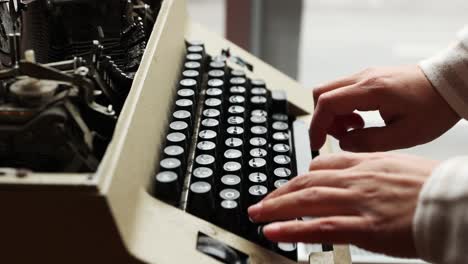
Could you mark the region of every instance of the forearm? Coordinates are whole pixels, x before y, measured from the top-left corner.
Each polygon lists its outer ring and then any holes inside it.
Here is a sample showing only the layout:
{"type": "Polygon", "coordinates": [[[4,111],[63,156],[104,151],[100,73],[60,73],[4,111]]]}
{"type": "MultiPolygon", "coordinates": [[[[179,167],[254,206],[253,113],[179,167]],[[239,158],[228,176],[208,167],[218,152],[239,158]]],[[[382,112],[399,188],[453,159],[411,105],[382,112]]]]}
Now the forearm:
{"type": "Polygon", "coordinates": [[[468,119],[468,25],[458,34],[458,40],[448,48],[435,56],[421,62],[420,65],[426,76],[433,85],[434,87],[455,111],[463,118],[468,119]]]}
{"type": "Polygon", "coordinates": [[[466,245],[468,245],[468,157],[461,157],[446,161],[436,168],[431,176],[425,184],[421,192],[413,223],[414,229],[414,238],[417,250],[421,258],[431,262],[448,264],[455,263],[468,263],[468,254],[466,254],[466,245]]]}

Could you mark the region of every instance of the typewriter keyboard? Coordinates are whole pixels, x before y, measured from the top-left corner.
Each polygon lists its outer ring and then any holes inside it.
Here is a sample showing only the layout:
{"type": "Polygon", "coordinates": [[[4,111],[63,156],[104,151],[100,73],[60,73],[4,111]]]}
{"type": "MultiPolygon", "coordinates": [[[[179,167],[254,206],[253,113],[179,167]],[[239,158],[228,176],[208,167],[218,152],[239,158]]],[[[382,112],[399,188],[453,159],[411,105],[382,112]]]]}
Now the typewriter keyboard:
{"type": "Polygon", "coordinates": [[[225,56],[211,57],[205,53],[204,45],[200,43],[189,43],[177,91],[174,100],[170,121],[163,151],[154,180],[154,194],[157,198],[259,244],[294,260],[297,258],[296,244],[276,244],[268,241],[261,236],[260,226],[251,222],[247,214],[247,208],[263,199],[268,194],[286,183],[297,175],[293,140],[292,117],[288,115],[288,105],[285,92],[267,90],[265,81],[249,79],[242,70],[234,70],[227,66],[225,56]]]}

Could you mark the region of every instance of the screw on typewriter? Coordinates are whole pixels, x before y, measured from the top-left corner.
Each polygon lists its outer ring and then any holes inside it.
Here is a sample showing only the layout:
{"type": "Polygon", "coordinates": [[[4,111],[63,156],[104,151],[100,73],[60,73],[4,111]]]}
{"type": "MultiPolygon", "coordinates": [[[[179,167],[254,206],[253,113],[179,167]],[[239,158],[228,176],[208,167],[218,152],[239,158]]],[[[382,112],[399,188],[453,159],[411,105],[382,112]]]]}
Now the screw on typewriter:
{"type": "Polygon", "coordinates": [[[116,114],[112,107],[105,106],[95,101],[95,92],[104,89],[94,73],[92,64],[87,66],[83,60],[79,58],[71,60],[42,65],[35,63],[33,54],[29,51],[27,56],[28,60],[18,61],[14,67],[0,71],[0,167],[26,168],[34,171],[47,172],[90,172],[96,169],[111,137],[117,120],[116,114]]]}

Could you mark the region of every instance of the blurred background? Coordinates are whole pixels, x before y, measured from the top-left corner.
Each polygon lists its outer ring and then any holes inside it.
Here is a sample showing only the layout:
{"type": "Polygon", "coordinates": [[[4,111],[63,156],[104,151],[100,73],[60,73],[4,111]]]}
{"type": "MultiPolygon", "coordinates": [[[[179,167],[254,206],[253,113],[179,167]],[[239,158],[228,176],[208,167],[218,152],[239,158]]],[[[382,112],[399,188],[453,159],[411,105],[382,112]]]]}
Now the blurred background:
{"type": "MultiPolygon", "coordinates": [[[[464,0],[338,0],[293,0],[289,1],[279,0],[188,0],[190,16],[199,23],[237,43],[297,80],[309,89],[321,83],[359,71],[370,66],[395,65],[416,63],[422,59],[432,55],[449,44],[455,38],[457,31],[467,24],[468,1],[464,0]]],[[[468,122],[462,121],[442,137],[432,143],[402,151],[442,160],[455,155],[467,155],[468,137],[468,122]]],[[[383,124],[377,112],[363,113],[368,125],[375,126],[383,124]]],[[[333,147],[339,149],[335,141],[333,147]]]]}

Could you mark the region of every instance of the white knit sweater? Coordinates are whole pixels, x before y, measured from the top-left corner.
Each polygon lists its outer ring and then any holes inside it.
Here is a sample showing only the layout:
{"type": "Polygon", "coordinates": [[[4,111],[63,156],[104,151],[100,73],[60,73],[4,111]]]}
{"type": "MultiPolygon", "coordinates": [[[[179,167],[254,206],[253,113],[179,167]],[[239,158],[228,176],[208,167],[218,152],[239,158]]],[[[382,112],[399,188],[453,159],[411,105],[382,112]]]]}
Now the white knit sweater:
{"type": "MultiPolygon", "coordinates": [[[[434,263],[468,263],[468,156],[452,158],[442,163],[433,173],[424,185],[420,195],[416,212],[413,222],[414,236],[416,247],[421,258],[434,263]]],[[[420,65],[426,75],[433,85],[442,96],[461,117],[468,119],[468,25],[459,34],[458,41],[439,54],[429,59],[422,61],[420,65]]]]}

